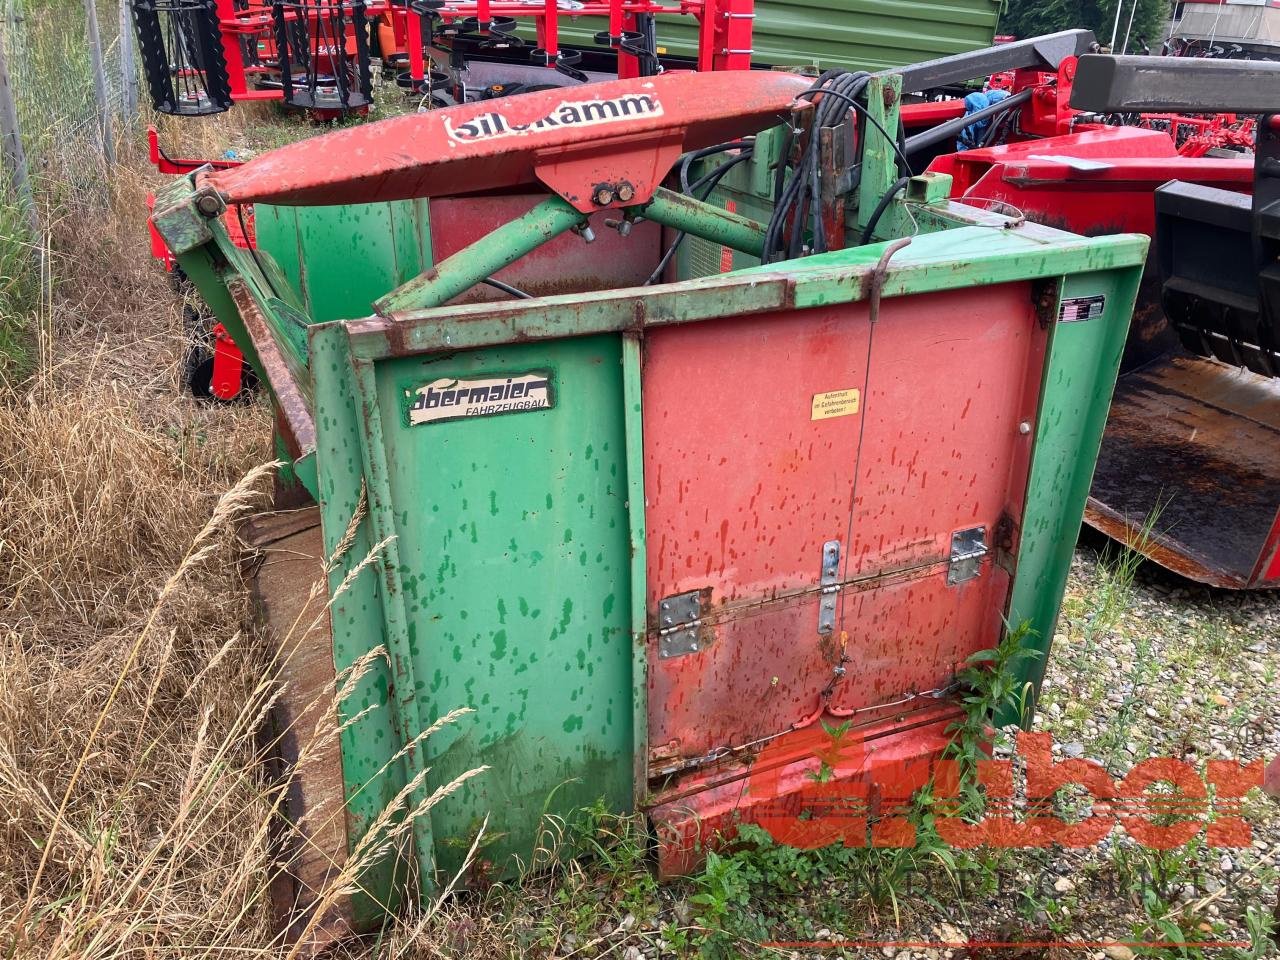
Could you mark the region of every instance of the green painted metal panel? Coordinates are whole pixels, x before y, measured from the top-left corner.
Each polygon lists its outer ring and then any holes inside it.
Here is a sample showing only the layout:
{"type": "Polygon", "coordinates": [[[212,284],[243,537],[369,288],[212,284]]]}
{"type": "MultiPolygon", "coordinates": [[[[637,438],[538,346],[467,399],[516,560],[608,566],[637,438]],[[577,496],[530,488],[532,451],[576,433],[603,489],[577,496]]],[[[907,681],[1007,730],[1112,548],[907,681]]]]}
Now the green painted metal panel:
{"type": "MultiPolygon", "coordinates": [[[[394,326],[397,349],[416,351],[465,348],[522,339],[544,339],[696,321],[723,316],[857,301],[867,297],[869,276],[884,253],[886,244],[880,243],[660,287],[597,292],[587,299],[577,295],[443,307],[398,315],[394,326]]],[[[1031,223],[1020,224],[1016,230],[999,228],[1007,220],[956,204],[942,204],[943,219],[959,225],[962,217],[992,217],[991,226],[962,226],[916,237],[890,260],[882,287],[885,297],[950,289],[965,286],[1059,277],[1065,274],[1135,266],[1144,262],[1149,239],[1135,234],[1084,238],[1031,223]]],[[[393,346],[387,321],[373,320],[349,324],[355,355],[374,358],[390,355],[393,346]]]]}
{"type": "MultiPolygon", "coordinates": [[[[402,743],[391,695],[392,673],[389,656],[367,654],[386,647],[382,587],[375,564],[356,572],[376,543],[367,520],[367,496],[361,447],[363,431],[354,391],[354,375],[345,331],[335,323],[310,328],[311,367],[316,384],[317,457],[323,466],[317,481],[326,554],[332,559],[329,577],[334,663],[340,677],[360,661],[363,676],[353,684],[348,695],[338,703],[338,721],[345,726],[341,738],[348,832],[353,841],[366,833],[406,781],[404,760],[398,756],[402,743]]],[[[361,877],[362,888],[353,897],[353,913],[361,923],[377,919],[379,904],[398,904],[402,889],[403,870],[388,856],[361,877]]]]}
{"type": "Polygon", "coordinates": [[[258,246],[276,262],[313,321],[319,323],[368,315],[373,301],[428,268],[432,261],[427,200],[409,200],[383,203],[318,207],[278,206],[258,203],[255,207],[255,226],[258,246]]]}
{"type": "Polygon", "coordinates": [[[1031,685],[1023,718],[1010,714],[998,719],[1003,724],[1029,720],[1045,670],[1071,561],[1093,475],[1142,271],[1131,269],[1079,274],[1064,278],[1061,297],[1106,296],[1104,315],[1090,321],[1057,323],[1052,330],[1027,493],[1015,579],[1011,593],[1008,621],[1011,626],[1030,625],[1026,643],[1043,655],[1022,661],[1021,680],[1031,685]]]}
{"type": "MultiPolygon", "coordinates": [[[[756,0],[752,62],[766,65],[839,67],[877,71],[991,46],[1004,0],[932,0],[928,2],[887,0],[756,0]]],[[[657,18],[657,42],[673,56],[696,57],[697,23],[693,17],[661,16],[657,18]]],[[[583,18],[561,23],[561,38],[566,45],[593,46],[595,33],[607,29],[607,22],[598,18],[583,18]]]]}
{"type": "Polygon", "coordinates": [[[641,387],[642,375],[641,342],[638,336],[631,334],[622,337],[623,403],[628,484],[627,501],[632,549],[630,572],[630,617],[632,657],[633,784],[640,785],[647,781],[648,731],[648,704],[646,631],[647,627],[646,592],[647,581],[644,480],[643,473],[643,432],[641,387]]]}
{"type": "Polygon", "coordinates": [[[408,634],[408,669],[396,665],[396,683],[413,682],[403,696],[417,697],[424,725],[461,705],[476,710],[426,743],[431,789],[482,763],[491,768],[433,810],[436,867],[448,872],[458,867],[486,812],[490,817],[483,857],[502,869],[514,853],[528,862],[547,812],[565,817],[600,798],[616,811],[632,808],[633,724],[632,557],[621,337],[600,336],[537,344],[515,344],[424,359],[404,356],[375,364],[377,399],[408,634]],[[549,374],[553,406],[547,409],[410,424],[408,410],[419,388],[438,381],[503,379],[531,372],[549,374]]]}

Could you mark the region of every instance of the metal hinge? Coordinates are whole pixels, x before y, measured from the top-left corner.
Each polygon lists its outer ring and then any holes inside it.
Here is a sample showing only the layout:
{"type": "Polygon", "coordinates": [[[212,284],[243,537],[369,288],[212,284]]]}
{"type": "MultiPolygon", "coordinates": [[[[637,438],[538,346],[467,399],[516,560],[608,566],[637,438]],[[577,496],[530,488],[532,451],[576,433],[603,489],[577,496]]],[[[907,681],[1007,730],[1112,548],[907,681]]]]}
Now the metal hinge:
{"type": "Polygon", "coordinates": [[[823,544],[820,578],[821,594],[818,621],[818,632],[820,636],[829,636],[834,632],[839,585],[840,541],[832,540],[823,544]]]}
{"type": "Polygon", "coordinates": [[[659,604],[659,656],[664,659],[699,651],[702,620],[701,591],[692,591],[663,598],[659,604]]]}
{"type": "Polygon", "coordinates": [[[979,526],[953,532],[947,579],[948,585],[956,585],[973,579],[979,575],[981,562],[990,550],[985,541],[985,527],[979,526]]]}

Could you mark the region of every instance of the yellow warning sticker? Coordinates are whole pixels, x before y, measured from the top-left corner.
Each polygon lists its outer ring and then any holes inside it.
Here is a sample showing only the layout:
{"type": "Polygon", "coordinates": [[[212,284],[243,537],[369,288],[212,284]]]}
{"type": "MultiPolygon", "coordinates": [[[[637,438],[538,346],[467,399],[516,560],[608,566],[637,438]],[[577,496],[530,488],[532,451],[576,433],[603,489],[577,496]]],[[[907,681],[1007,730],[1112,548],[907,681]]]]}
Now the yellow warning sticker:
{"type": "Polygon", "coordinates": [[[815,394],[812,399],[811,420],[815,421],[852,415],[857,414],[859,409],[859,397],[860,393],[858,389],[847,389],[837,391],[815,394]]]}

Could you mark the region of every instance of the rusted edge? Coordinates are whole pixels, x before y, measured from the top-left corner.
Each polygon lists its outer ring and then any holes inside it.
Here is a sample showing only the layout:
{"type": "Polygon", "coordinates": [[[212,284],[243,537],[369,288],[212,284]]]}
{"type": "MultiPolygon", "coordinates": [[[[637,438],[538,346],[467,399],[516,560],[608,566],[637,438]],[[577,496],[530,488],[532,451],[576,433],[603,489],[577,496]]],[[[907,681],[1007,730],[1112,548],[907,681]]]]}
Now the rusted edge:
{"type": "Polygon", "coordinates": [[[872,271],[866,275],[866,293],[869,303],[869,319],[872,324],[877,322],[882,293],[886,278],[890,260],[898,251],[909,245],[912,241],[912,237],[903,237],[894,241],[887,246],[872,271]]]}
{"type": "Polygon", "coordinates": [[[713,278],[697,282],[696,292],[707,297],[694,301],[686,297],[694,288],[678,289],[626,288],[615,291],[598,291],[589,296],[574,294],[515,301],[495,301],[432,309],[423,316],[414,311],[340,321],[348,332],[354,355],[360,359],[380,359],[390,356],[442,353],[500,342],[528,342],[597,333],[639,332],[652,327],[792,309],[796,301],[795,278],[781,271],[746,279],[741,277],[713,278]],[[486,324],[497,325],[494,333],[477,337],[468,331],[486,324]],[[713,295],[717,292],[740,297],[728,309],[713,295]]]}
{"type": "MultiPolygon", "coordinates": [[[[683,783],[665,791],[661,789],[648,793],[642,806],[648,812],[657,807],[664,806],[703,792],[804,759],[804,753],[793,755],[777,755],[767,763],[758,762],[760,750],[749,753],[730,753],[703,768],[712,772],[718,765],[722,768],[719,773],[713,773],[704,781],[692,784],[683,783]]],[[[921,701],[920,705],[901,710],[896,714],[879,715],[853,725],[850,729],[856,732],[861,728],[870,728],[862,739],[869,743],[908,733],[922,727],[964,716],[960,705],[951,700],[921,701]]]]}
{"type": "Polygon", "coordinates": [[[1243,579],[1210,567],[1190,556],[1157,532],[1144,529],[1143,523],[1130,521],[1092,497],[1088,498],[1084,519],[1090,526],[1161,566],[1182,576],[1211,586],[1228,589],[1245,589],[1249,584],[1243,579]]]}
{"type": "Polygon", "coordinates": [[[289,452],[296,459],[316,450],[316,431],[312,413],[256,301],[242,279],[230,278],[226,285],[239,311],[243,322],[252,340],[263,368],[256,372],[267,380],[285,426],[284,437],[289,452]]]}
{"type": "Polygon", "coordinates": [[[275,860],[283,867],[273,877],[268,890],[276,926],[286,941],[296,945],[298,956],[315,957],[336,943],[356,935],[356,924],[349,895],[328,899],[320,893],[338,873],[347,854],[340,753],[337,740],[306,742],[336,685],[327,615],[299,639],[292,634],[317,608],[322,614],[327,594],[311,595],[310,575],[323,576],[318,507],[300,510],[268,512],[249,518],[238,527],[244,547],[243,565],[254,570],[249,576],[254,612],[274,646],[283,688],[260,733],[269,780],[285,788],[279,817],[271,824],[270,843],[275,860]],[[316,795],[321,786],[338,791],[327,799],[316,795]],[[300,566],[308,575],[294,576],[300,566]],[[298,764],[305,750],[308,762],[298,764]]]}

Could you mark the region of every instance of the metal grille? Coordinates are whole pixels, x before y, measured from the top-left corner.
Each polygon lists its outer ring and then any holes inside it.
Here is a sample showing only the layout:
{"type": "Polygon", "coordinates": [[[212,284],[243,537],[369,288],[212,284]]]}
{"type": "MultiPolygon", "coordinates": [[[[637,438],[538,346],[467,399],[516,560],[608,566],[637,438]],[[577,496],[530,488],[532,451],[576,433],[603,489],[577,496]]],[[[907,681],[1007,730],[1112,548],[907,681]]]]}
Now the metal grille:
{"type": "Polygon", "coordinates": [[[274,0],[273,9],[281,81],[285,103],[305,109],[345,112],[350,109],[366,106],[373,100],[368,50],[368,32],[363,1],[337,2],[333,0],[274,0]]]}
{"type": "Polygon", "coordinates": [[[720,273],[721,246],[701,238],[689,236],[685,239],[689,246],[689,279],[716,275],[720,273]]]}

